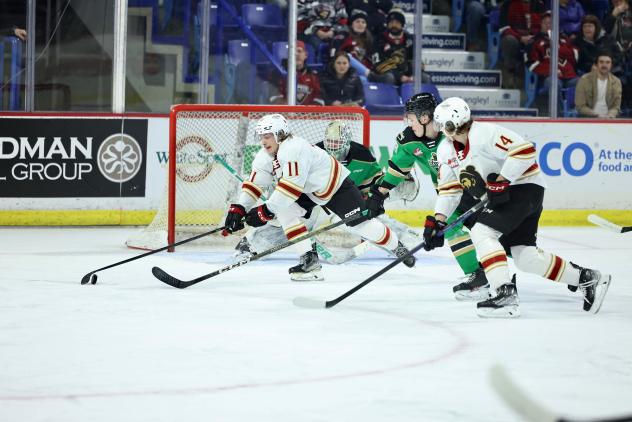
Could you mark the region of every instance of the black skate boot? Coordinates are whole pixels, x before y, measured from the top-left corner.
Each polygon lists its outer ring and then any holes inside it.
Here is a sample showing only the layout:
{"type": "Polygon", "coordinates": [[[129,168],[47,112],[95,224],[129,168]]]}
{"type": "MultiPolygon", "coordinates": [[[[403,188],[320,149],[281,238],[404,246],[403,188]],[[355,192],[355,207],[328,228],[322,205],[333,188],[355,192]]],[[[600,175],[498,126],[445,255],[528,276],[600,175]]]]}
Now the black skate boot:
{"type": "Polygon", "coordinates": [[[489,299],[489,283],[482,267],[479,267],[475,272],[465,275],[465,281],[453,287],[453,290],[456,300],[462,301],[481,300],[489,299]]]}
{"type": "MultiPolygon", "coordinates": [[[[409,250],[403,245],[401,241],[398,241],[398,243],[397,247],[393,250],[392,251],[398,258],[408,254],[409,250]]],[[[416,258],[412,255],[408,255],[402,262],[403,262],[403,264],[410,268],[414,267],[416,260],[416,258]]]]}
{"type": "Polygon", "coordinates": [[[477,303],[477,312],[479,317],[488,318],[516,318],[520,316],[519,301],[514,275],[511,283],[501,285],[496,291],[496,295],[484,301],[477,303]]]}
{"type": "Polygon", "coordinates": [[[234,257],[238,260],[246,258],[254,255],[257,253],[253,253],[250,248],[250,244],[245,236],[240,239],[240,240],[236,246],[235,245],[235,250],[234,257]]]}
{"type": "Polygon", "coordinates": [[[598,312],[601,306],[610,284],[611,280],[611,276],[592,269],[584,268],[571,262],[572,266],[580,271],[579,287],[584,295],[583,309],[594,314],[598,312]]]}
{"type": "Polygon", "coordinates": [[[292,281],[322,281],[324,279],[321,273],[322,265],[320,264],[318,255],[315,249],[315,245],[313,245],[312,249],[301,256],[299,264],[289,269],[290,277],[292,281]]]}

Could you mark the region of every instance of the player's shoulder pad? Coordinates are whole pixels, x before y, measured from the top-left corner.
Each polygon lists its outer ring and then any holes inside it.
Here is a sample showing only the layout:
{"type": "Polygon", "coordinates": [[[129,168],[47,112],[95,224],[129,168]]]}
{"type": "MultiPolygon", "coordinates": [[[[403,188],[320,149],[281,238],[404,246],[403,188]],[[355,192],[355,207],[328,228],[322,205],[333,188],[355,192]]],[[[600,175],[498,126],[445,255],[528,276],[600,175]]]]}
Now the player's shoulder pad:
{"type": "Polygon", "coordinates": [[[411,127],[408,127],[398,134],[396,140],[398,144],[403,145],[404,145],[411,142],[418,142],[419,138],[415,135],[411,127]]]}
{"type": "Polygon", "coordinates": [[[295,161],[301,155],[302,151],[306,148],[312,148],[308,141],[301,137],[295,136],[291,136],[293,137],[284,141],[280,144],[279,149],[277,153],[277,158],[282,161],[295,161]]]}
{"type": "Polygon", "coordinates": [[[451,159],[454,154],[454,150],[452,142],[446,136],[441,142],[438,147],[437,152],[437,159],[439,163],[447,163],[451,159]]]}
{"type": "Polygon", "coordinates": [[[357,160],[367,162],[371,162],[376,161],[375,157],[374,157],[369,148],[357,142],[350,142],[350,150],[347,157],[347,160],[357,160]]]}

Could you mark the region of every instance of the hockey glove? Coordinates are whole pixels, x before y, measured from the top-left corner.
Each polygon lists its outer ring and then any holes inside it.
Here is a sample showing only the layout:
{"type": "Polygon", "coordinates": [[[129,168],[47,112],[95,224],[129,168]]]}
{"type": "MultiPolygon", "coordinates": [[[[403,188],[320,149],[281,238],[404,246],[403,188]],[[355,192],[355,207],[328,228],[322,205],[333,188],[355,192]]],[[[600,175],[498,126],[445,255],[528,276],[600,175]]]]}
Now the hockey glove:
{"type": "Polygon", "coordinates": [[[444,235],[438,232],[442,230],[448,225],[445,222],[437,220],[434,216],[427,216],[425,221],[423,234],[424,240],[424,248],[426,251],[430,251],[437,247],[442,247],[444,244],[444,235]]]}
{"type": "Polygon", "coordinates": [[[379,186],[373,184],[370,189],[370,194],[366,202],[367,214],[367,218],[370,219],[377,217],[385,212],[384,205],[384,201],[389,195],[388,193],[384,194],[379,191],[379,186]]]}
{"type": "Polygon", "coordinates": [[[510,195],[508,190],[510,183],[508,180],[496,181],[498,174],[492,173],[488,175],[487,187],[489,203],[486,207],[492,209],[499,205],[506,203],[510,200],[510,195]]]}
{"type": "Polygon", "coordinates": [[[246,216],[246,222],[249,226],[256,227],[260,227],[265,225],[269,221],[271,220],[276,216],[268,209],[266,203],[250,210],[246,216]]]}
{"type": "Polygon", "coordinates": [[[486,185],[484,180],[480,174],[476,171],[475,167],[470,165],[460,172],[459,177],[459,183],[463,186],[464,190],[474,197],[478,199],[482,197],[486,192],[486,185]]]}
{"type": "Polygon", "coordinates": [[[222,233],[222,235],[226,236],[231,233],[241,230],[245,227],[243,221],[243,219],[246,214],[245,208],[239,204],[231,204],[230,206],[224,223],[225,229],[222,233]]]}

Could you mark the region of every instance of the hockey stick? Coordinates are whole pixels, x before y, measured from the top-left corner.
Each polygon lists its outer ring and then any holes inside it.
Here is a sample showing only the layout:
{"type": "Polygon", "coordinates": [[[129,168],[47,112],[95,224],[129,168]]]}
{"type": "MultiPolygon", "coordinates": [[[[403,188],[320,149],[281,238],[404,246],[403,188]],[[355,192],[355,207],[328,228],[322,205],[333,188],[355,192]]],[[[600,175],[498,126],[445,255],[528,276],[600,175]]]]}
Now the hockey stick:
{"type": "MultiPolygon", "coordinates": [[[[490,370],[490,380],[493,388],[503,401],[526,421],[533,422],[577,422],[580,420],[567,418],[555,413],[542,404],[537,402],[531,397],[514,382],[503,367],[499,365],[494,365],[490,370]]],[[[632,420],[632,415],[621,416],[623,417],[589,419],[594,422],[623,422],[632,420]]],[[[583,419],[584,422],[589,420],[583,419]]]]}
{"type": "Polygon", "coordinates": [[[169,249],[198,239],[218,232],[224,230],[224,226],[209,231],[174,243],[158,249],[154,250],[115,263],[92,271],[83,276],[80,283],[83,285],[90,283],[94,285],[97,281],[97,277],[96,272],[111,268],[117,266],[161,252],[169,249]]]}
{"type": "Polygon", "coordinates": [[[188,281],[184,281],[171,276],[159,267],[152,267],[152,274],[161,281],[171,286],[181,289],[189,287],[202,281],[213,277],[266,256],[300,242],[344,224],[354,221],[366,215],[366,211],[355,214],[334,223],[313,231],[305,235],[290,241],[275,246],[255,255],[248,257],[210,273],[188,281]]]}
{"type": "Polygon", "coordinates": [[[632,226],[624,226],[618,225],[607,220],[599,216],[594,214],[590,214],[587,219],[590,222],[603,228],[611,231],[617,233],[624,233],[632,231],[632,226]]]}
{"type": "MultiPolygon", "coordinates": [[[[337,265],[347,262],[365,253],[370,247],[370,243],[362,242],[352,248],[339,252],[334,252],[321,241],[315,239],[316,249],[319,256],[326,262],[330,264],[337,265]]],[[[232,175],[238,180],[243,183],[244,181],[243,177],[229,164],[219,155],[215,153],[214,159],[218,162],[232,175]]],[[[265,201],[266,197],[261,194],[261,199],[265,201]]]]}
{"type": "MultiPolygon", "coordinates": [[[[307,308],[330,308],[336,305],[351,295],[376,279],[399,264],[407,257],[421,250],[424,246],[426,242],[421,242],[406,254],[396,259],[385,267],[378,271],[356,286],[340,296],[332,300],[326,301],[302,297],[293,298],[294,305],[307,308]]],[[[464,221],[484,206],[488,202],[484,196],[479,202],[452,222],[444,227],[439,233],[442,235],[464,221]]]]}

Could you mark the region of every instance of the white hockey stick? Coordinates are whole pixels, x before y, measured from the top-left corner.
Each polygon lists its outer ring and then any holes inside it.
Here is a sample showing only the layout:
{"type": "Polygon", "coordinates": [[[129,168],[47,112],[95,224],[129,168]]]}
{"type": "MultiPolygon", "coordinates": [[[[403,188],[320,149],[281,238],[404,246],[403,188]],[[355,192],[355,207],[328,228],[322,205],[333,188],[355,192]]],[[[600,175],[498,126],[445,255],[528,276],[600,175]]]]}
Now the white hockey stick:
{"type": "MultiPolygon", "coordinates": [[[[493,388],[503,401],[526,421],[531,422],[579,422],[579,419],[564,417],[552,411],[542,404],[537,402],[515,383],[503,367],[497,364],[490,369],[490,380],[493,388]]],[[[617,417],[582,419],[580,421],[605,422],[617,422],[632,421],[632,415],[625,415],[617,417]]]]}
{"type": "Polygon", "coordinates": [[[603,228],[611,231],[617,233],[623,233],[632,231],[632,226],[621,226],[607,220],[599,216],[594,214],[590,214],[587,219],[590,222],[603,228]]]}

